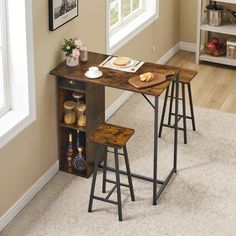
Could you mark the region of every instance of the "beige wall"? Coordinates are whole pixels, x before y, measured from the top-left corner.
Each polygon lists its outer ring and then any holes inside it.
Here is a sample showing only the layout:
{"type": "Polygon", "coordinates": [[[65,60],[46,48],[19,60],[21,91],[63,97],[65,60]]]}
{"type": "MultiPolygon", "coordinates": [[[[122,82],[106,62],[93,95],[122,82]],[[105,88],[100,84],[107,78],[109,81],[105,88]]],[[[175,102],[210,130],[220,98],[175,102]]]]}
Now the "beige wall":
{"type": "Polygon", "coordinates": [[[195,43],[196,42],[197,22],[197,10],[198,0],[180,0],[180,41],[191,43],[195,43]]]}
{"type": "MultiPolygon", "coordinates": [[[[101,52],[105,52],[105,0],[79,0],[80,10],[79,17],[53,32],[48,31],[48,0],[33,0],[33,6],[34,45],[36,84],[37,120],[4,147],[0,151],[0,216],[20,198],[45,171],[47,171],[57,159],[56,94],[55,79],[47,73],[63,59],[63,55],[59,49],[64,37],[73,37],[78,35],[86,44],[90,50],[101,52]]],[[[179,41],[179,0],[160,0],[160,18],[116,53],[153,62],[157,60],[179,41]],[[152,52],[152,45],[156,45],[156,51],[152,52]]],[[[108,89],[106,95],[106,106],[110,105],[121,95],[121,91],[108,89]]]]}

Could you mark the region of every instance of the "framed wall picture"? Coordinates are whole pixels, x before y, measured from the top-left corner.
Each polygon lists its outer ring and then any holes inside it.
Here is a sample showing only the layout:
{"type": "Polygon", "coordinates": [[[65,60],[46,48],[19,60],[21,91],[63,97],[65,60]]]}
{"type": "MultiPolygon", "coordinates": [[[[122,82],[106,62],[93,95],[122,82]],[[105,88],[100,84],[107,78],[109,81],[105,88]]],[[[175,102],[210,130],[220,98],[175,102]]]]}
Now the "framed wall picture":
{"type": "Polygon", "coordinates": [[[49,29],[50,31],[54,31],[56,29],[74,18],[78,16],[78,0],[48,0],[49,2],[49,29]]]}

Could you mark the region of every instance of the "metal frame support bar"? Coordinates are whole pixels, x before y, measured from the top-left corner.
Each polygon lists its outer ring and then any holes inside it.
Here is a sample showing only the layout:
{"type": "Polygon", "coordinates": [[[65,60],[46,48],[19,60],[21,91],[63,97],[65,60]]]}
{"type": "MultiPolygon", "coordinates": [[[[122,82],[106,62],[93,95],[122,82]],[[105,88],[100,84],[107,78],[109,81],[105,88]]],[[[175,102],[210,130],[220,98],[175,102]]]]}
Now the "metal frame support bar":
{"type": "Polygon", "coordinates": [[[154,109],[155,109],[155,107],[152,103],[147,97],[146,95],[142,93],[143,96],[154,109]]]}
{"type": "MultiPolygon", "coordinates": [[[[146,181],[153,182],[153,178],[137,174],[131,172],[131,176],[135,178],[136,178],[146,181]]],[[[107,165],[106,169],[110,171],[115,172],[115,169],[111,167],[108,167],[107,165]]],[[[122,170],[118,171],[121,173],[119,174],[126,175],[127,175],[127,172],[122,170]]],[[[157,180],[157,184],[162,184],[165,182],[161,180],[157,180]]],[[[102,169],[103,169],[103,165],[101,164],[99,164],[99,168],[102,169]]]]}
{"type": "Polygon", "coordinates": [[[107,201],[113,193],[117,187],[116,183],[105,198],[107,201]]]}
{"type": "Polygon", "coordinates": [[[156,202],[167,185],[169,181],[175,172],[175,169],[173,168],[165,180],[163,184],[160,188],[156,196],[156,202]]]}

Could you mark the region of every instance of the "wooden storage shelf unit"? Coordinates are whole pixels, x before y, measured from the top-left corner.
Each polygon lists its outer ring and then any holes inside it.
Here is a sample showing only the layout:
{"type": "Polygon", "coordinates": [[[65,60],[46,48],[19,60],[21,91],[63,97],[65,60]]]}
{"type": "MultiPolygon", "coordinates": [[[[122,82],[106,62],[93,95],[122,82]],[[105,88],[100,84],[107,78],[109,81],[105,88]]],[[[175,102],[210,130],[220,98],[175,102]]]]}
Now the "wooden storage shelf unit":
{"type": "MultiPolygon", "coordinates": [[[[229,39],[233,37],[231,36],[236,36],[236,25],[228,22],[223,22],[222,25],[215,27],[208,24],[206,19],[203,19],[203,9],[211,2],[208,0],[204,1],[202,0],[198,0],[198,10],[197,31],[197,43],[196,60],[196,64],[199,64],[200,61],[206,61],[225,65],[236,66],[236,60],[234,59],[230,59],[225,56],[220,56],[218,57],[206,54],[202,49],[202,32],[206,33],[205,34],[205,41],[206,43],[208,39],[209,41],[208,34],[209,32],[221,34],[228,35],[229,39]]],[[[219,4],[222,3],[228,3],[235,4],[235,8],[236,6],[236,0],[216,0],[219,4]]]]}
{"type": "Polygon", "coordinates": [[[60,170],[68,173],[88,178],[92,174],[93,170],[93,162],[95,154],[95,148],[97,148],[97,151],[100,157],[100,161],[102,161],[105,154],[105,150],[101,147],[97,147],[93,144],[88,142],[87,139],[98,126],[100,124],[105,121],[105,90],[103,86],[95,86],[89,83],[84,83],[63,78],[57,76],[57,86],[58,116],[58,142],[59,156],[60,170]],[[78,127],[77,124],[70,125],[64,124],[64,110],[63,103],[68,100],[75,100],[72,95],[73,91],[78,92],[85,94],[83,102],[84,101],[86,105],[86,127],[78,127]],[[87,166],[86,171],[82,172],[78,172],[68,168],[66,158],[66,152],[68,143],[68,139],[69,133],[72,133],[73,139],[73,144],[74,150],[76,150],[77,132],[78,128],[81,134],[85,143],[81,143],[85,149],[87,166]]]}

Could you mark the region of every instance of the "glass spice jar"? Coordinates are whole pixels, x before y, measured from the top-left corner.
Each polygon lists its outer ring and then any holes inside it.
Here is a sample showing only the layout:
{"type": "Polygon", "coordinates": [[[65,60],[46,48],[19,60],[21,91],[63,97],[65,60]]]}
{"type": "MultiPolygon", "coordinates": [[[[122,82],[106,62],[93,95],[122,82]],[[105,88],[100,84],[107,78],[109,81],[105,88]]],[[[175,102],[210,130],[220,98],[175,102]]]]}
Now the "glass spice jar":
{"type": "Polygon", "coordinates": [[[85,113],[86,109],[86,105],[85,104],[81,104],[78,110],[79,110],[80,114],[81,114],[77,122],[78,126],[86,126],[86,117],[85,113]]]}
{"type": "Polygon", "coordinates": [[[84,96],[84,94],[77,92],[73,92],[72,95],[75,100],[77,100],[76,110],[77,120],[78,120],[81,114],[80,109],[81,106],[84,106],[84,104],[82,100],[81,100],[84,96]]]}
{"type": "Polygon", "coordinates": [[[86,47],[85,46],[81,46],[79,50],[80,52],[80,61],[83,62],[87,62],[88,58],[88,51],[86,47]]]}
{"type": "Polygon", "coordinates": [[[76,123],[76,102],[72,101],[66,101],[66,103],[65,101],[63,105],[64,107],[64,123],[70,125],[76,123]]]}

